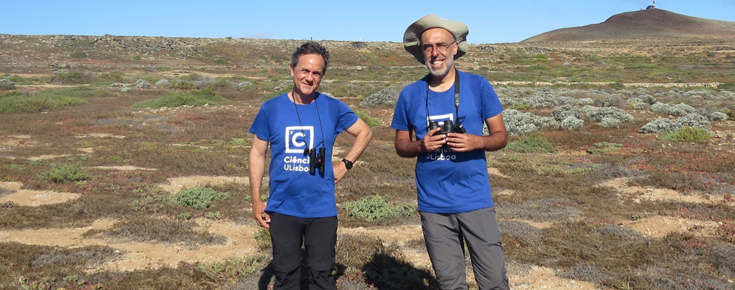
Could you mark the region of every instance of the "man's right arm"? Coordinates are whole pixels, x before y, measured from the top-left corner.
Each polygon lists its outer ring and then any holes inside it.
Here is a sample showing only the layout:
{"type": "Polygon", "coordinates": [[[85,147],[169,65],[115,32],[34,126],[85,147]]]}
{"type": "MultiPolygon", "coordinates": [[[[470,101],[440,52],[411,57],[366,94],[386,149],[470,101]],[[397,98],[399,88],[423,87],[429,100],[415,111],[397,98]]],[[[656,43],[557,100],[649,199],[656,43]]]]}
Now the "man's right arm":
{"type": "Polygon", "coordinates": [[[402,157],[409,158],[416,157],[425,152],[429,152],[440,148],[446,142],[444,134],[434,135],[442,129],[440,128],[435,128],[430,131],[420,140],[414,141],[412,137],[414,132],[410,131],[396,130],[396,134],[394,144],[397,154],[402,157]]]}
{"type": "Polygon", "coordinates": [[[251,148],[248,161],[249,175],[249,179],[251,191],[252,208],[253,216],[259,226],[269,228],[270,216],[265,211],[265,205],[261,199],[261,187],[264,174],[266,153],[268,146],[268,142],[261,139],[256,135],[254,138],[251,148]]]}

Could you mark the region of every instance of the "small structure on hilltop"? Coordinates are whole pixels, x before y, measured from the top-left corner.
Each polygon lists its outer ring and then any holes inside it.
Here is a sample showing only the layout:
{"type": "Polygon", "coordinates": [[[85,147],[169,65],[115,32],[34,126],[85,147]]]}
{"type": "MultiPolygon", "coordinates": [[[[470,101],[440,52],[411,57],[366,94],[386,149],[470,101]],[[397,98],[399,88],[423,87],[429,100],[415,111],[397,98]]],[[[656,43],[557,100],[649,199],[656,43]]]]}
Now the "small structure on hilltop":
{"type": "Polygon", "coordinates": [[[656,9],[656,2],[657,1],[653,0],[653,4],[648,6],[647,6],[646,10],[655,9],[656,9]]]}

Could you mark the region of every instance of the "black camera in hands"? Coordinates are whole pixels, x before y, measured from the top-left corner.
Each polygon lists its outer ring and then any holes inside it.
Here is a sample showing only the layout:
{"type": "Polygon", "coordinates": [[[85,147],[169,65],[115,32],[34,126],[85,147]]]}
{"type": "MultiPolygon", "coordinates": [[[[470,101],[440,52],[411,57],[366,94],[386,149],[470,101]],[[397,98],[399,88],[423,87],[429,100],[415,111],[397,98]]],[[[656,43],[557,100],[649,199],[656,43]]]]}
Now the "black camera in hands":
{"type": "Polygon", "coordinates": [[[435,134],[461,133],[466,133],[466,131],[463,125],[461,124],[457,124],[455,125],[452,120],[445,120],[442,125],[439,125],[439,122],[435,121],[430,121],[429,124],[429,130],[431,130],[438,127],[441,127],[440,131],[435,134]]]}
{"type": "MultiPolygon", "coordinates": [[[[440,131],[435,134],[436,135],[440,134],[457,133],[466,133],[465,127],[461,124],[454,124],[452,120],[445,120],[441,126],[438,121],[430,121],[428,131],[435,129],[433,128],[441,127],[440,131]]],[[[451,147],[446,143],[439,149],[435,150],[435,152],[446,151],[451,151],[451,147]]]]}
{"type": "Polygon", "coordinates": [[[309,171],[311,175],[315,174],[316,169],[320,170],[321,174],[325,173],[325,159],[326,151],[324,147],[318,149],[318,154],[315,148],[311,148],[308,153],[309,157],[309,171]]]}

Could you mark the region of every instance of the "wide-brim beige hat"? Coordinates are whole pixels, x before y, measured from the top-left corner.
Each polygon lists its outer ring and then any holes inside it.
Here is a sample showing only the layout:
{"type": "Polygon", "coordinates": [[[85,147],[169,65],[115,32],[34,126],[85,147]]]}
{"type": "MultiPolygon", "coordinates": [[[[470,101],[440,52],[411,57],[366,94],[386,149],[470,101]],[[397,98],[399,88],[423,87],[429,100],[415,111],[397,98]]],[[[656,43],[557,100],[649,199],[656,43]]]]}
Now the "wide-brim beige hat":
{"type": "Polygon", "coordinates": [[[420,41],[422,32],[432,28],[442,28],[450,32],[454,37],[458,45],[458,51],[454,58],[457,59],[464,55],[468,50],[468,45],[466,41],[466,38],[469,32],[468,28],[464,23],[440,18],[434,14],[428,14],[410,25],[406,30],[404,34],[403,41],[405,50],[412,54],[421,64],[425,64],[425,60],[420,41]]]}

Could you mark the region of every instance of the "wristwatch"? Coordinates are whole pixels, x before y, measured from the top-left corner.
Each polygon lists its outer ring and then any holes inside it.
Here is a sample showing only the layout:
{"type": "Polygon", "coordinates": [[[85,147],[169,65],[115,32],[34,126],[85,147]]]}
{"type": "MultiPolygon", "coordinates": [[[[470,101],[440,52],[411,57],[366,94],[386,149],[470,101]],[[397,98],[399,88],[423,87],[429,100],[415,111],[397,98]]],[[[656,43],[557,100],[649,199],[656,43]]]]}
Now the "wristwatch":
{"type": "Polygon", "coordinates": [[[346,169],[349,170],[353,167],[353,162],[346,159],[342,159],[342,161],[345,165],[346,169]]]}

